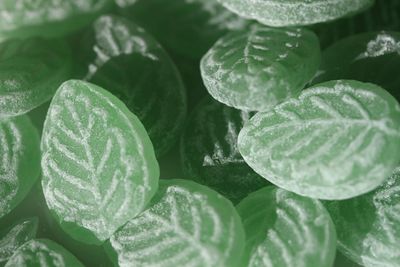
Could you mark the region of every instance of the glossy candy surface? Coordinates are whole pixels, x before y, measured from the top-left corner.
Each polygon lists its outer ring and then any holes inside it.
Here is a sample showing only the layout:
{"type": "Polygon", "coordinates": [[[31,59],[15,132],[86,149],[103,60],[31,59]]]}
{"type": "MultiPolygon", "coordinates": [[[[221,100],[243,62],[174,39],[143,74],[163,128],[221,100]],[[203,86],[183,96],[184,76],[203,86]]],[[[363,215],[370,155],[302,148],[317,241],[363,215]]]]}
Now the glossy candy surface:
{"type": "Polygon", "coordinates": [[[336,245],[336,235],[333,223],[328,213],[324,207],[319,201],[299,196],[293,193],[272,186],[268,186],[253,193],[241,201],[237,207],[238,212],[242,218],[246,233],[246,248],[242,266],[255,267],[309,267],[313,266],[317,267],[331,267],[334,261],[336,245]]]}
{"type": "Polygon", "coordinates": [[[159,171],[152,145],[144,128],[136,116],[131,113],[122,102],[105,90],[95,85],[74,79],[66,82],[59,88],[51,103],[45,122],[42,139],[42,166],[43,172],[42,185],[47,204],[65,231],[74,238],[86,243],[100,243],[106,240],[120,227],[142,210],[156,191],[159,171]]]}
{"type": "Polygon", "coordinates": [[[289,100],[279,105],[270,111],[257,113],[245,126],[240,133],[238,141],[240,152],[248,164],[258,173],[273,183],[287,190],[310,197],[324,199],[346,199],[365,193],[379,186],[390,174],[400,160],[400,105],[391,95],[378,86],[370,84],[347,80],[326,82],[305,90],[298,98],[289,100]]]}
{"type": "Polygon", "coordinates": [[[148,209],[137,217],[131,220],[111,237],[109,250],[111,255],[115,253],[120,267],[133,266],[152,266],[167,267],[186,266],[231,267],[238,266],[243,252],[244,232],[239,216],[230,202],[213,190],[190,181],[180,180],[161,180],[159,190],[148,209]]]}
{"type": "Polygon", "coordinates": [[[217,100],[229,106],[248,111],[264,111],[289,98],[297,95],[316,73],[320,63],[320,53],[318,39],[312,32],[305,29],[297,28],[279,29],[266,27],[258,24],[254,24],[245,30],[231,33],[221,38],[207,53],[201,60],[201,72],[204,83],[211,95],[217,100]]]}

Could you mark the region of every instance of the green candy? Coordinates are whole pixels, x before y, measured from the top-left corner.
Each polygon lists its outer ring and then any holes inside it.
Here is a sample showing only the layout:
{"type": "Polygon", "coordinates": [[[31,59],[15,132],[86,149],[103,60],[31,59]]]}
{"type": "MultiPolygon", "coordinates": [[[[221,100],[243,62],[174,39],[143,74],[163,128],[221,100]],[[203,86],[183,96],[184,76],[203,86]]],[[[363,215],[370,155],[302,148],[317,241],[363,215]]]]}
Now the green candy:
{"type": "Polygon", "coordinates": [[[319,76],[312,82],[317,83],[337,79],[352,79],[367,82],[371,82],[379,85],[386,89],[400,101],[400,75],[397,74],[400,67],[400,32],[381,32],[376,32],[364,33],[346,38],[332,45],[323,52],[323,58],[319,76]]]}
{"type": "Polygon", "coordinates": [[[242,266],[257,267],[331,267],[334,261],[336,249],[336,236],[335,229],[329,214],[324,207],[319,201],[299,196],[290,192],[272,186],[268,186],[251,194],[240,202],[237,209],[242,219],[246,233],[245,253],[242,266]]]}
{"type": "Polygon", "coordinates": [[[400,105],[390,94],[376,85],[347,80],[322,83],[306,90],[297,98],[289,100],[277,106],[271,111],[258,113],[247,123],[239,134],[238,143],[239,150],[247,163],[259,174],[273,183],[287,190],[306,196],[323,199],[346,199],[365,193],[379,186],[390,174],[400,160],[400,105]]]}
{"type": "Polygon", "coordinates": [[[267,27],[257,24],[253,24],[246,30],[231,33],[221,38],[207,53],[201,60],[201,72],[205,86],[213,97],[220,102],[239,109],[251,111],[267,111],[277,104],[298,94],[317,72],[320,62],[320,52],[318,39],[312,32],[301,28],[280,29],[267,27]]]}
{"type": "Polygon", "coordinates": [[[86,0],[84,1],[78,0],[3,0],[0,3],[0,22],[0,39],[11,38],[22,38],[34,36],[52,37],[65,35],[86,25],[99,14],[112,6],[112,0],[86,0]]]}
{"type": "Polygon", "coordinates": [[[394,172],[381,186],[372,192],[349,200],[341,201],[327,202],[326,206],[331,215],[336,227],[338,234],[338,248],[348,257],[359,264],[368,267],[400,267],[400,166],[394,172]]]}
{"type": "Polygon", "coordinates": [[[17,250],[10,259],[4,267],[70,267],[83,267],[83,263],[80,263],[78,259],[64,248],[58,244],[50,240],[44,239],[35,239],[26,243],[17,250]]]}
{"type": "Polygon", "coordinates": [[[54,94],[59,85],[70,75],[71,62],[69,48],[65,42],[58,40],[47,41],[39,38],[24,40],[11,40],[4,43],[0,44],[0,117],[14,116],[26,113],[31,110],[39,106],[50,99],[54,94]]]}
{"type": "Polygon", "coordinates": [[[244,18],[254,19],[265,25],[277,27],[288,26],[308,25],[323,22],[331,21],[345,16],[349,16],[359,12],[371,6],[374,2],[374,0],[336,0],[332,1],[322,0],[217,0],[228,9],[244,18]]]}
{"type": "Polygon", "coordinates": [[[9,229],[0,234],[0,265],[8,260],[19,247],[36,236],[38,225],[38,220],[35,216],[34,218],[29,218],[15,224],[9,229]]]}
{"type": "Polygon", "coordinates": [[[129,9],[123,11],[125,15],[147,29],[167,48],[177,54],[196,59],[200,58],[217,39],[231,30],[236,30],[243,29],[248,22],[227,10],[215,0],[176,0],[172,1],[158,0],[138,0],[136,4],[129,9]]]}
{"type": "Polygon", "coordinates": [[[160,187],[149,208],[137,217],[131,220],[112,236],[107,250],[112,257],[116,258],[120,267],[131,266],[139,267],[150,266],[169,267],[184,266],[231,267],[238,266],[243,252],[244,232],[240,219],[235,209],[229,201],[214,191],[193,182],[184,180],[160,180],[160,187]]]}
{"type": "Polygon", "coordinates": [[[81,46],[81,56],[82,60],[76,61],[77,65],[86,66],[85,79],[107,89],[123,101],[127,106],[140,120],[144,125],[154,145],[158,157],[164,154],[175,144],[182,129],[186,113],[186,93],[180,76],[174,64],[161,46],[148,34],[140,27],[123,18],[115,16],[102,16],[95,21],[81,46]]]}
{"type": "Polygon", "coordinates": [[[25,197],[29,192],[39,176],[40,172],[40,151],[39,146],[40,142],[38,132],[26,115],[0,120],[0,218],[6,215],[18,205],[25,197]]]}
{"type": "Polygon", "coordinates": [[[86,82],[75,80],[71,80],[64,83],[58,90],[51,103],[45,122],[42,139],[42,166],[43,172],[42,185],[47,204],[62,227],[70,236],[85,243],[99,244],[106,240],[120,227],[143,210],[157,189],[159,171],[152,145],[144,128],[136,116],[131,113],[122,102],[102,88],[86,82]]]}
{"type": "Polygon", "coordinates": [[[240,130],[253,114],[251,113],[234,109],[221,104],[206,96],[199,104],[193,112],[189,120],[181,140],[181,154],[183,169],[186,176],[212,188],[236,203],[246,196],[250,193],[266,185],[267,181],[257,174],[246,164],[237,147],[237,137],[240,130]]]}

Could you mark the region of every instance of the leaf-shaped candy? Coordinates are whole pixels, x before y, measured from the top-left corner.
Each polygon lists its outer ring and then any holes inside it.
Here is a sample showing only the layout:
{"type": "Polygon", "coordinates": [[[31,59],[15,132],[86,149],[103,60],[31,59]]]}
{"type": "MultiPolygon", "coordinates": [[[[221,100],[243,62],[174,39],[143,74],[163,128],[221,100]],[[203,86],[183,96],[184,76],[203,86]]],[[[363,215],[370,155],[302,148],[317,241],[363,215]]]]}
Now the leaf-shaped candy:
{"type": "Polygon", "coordinates": [[[364,10],[373,4],[375,0],[217,0],[221,3],[228,9],[245,18],[254,19],[265,25],[278,27],[287,26],[307,25],[334,20],[345,16],[349,16],[364,10]]]}
{"type": "Polygon", "coordinates": [[[280,29],[267,27],[257,24],[252,24],[249,29],[228,34],[220,39],[216,43],[201,60],[201,72],[204,83],[211,95],[217,100],[229,106],[244,110],[257,111],[264,111],[289,98],[297,95],[316,73],[320,63],[320,51],[318,39],[315,34],[308,30],[299,28],[280,29]]]}
{"type": "Polygon", "coordinates": [[[186,266],[229,267],[238,266],[243,252],[244,232],[240,219],[235,209],[229,201],[214,191],[206,187],[187,180],[161,180],[159,190],[152,202],[150,207],[137,217],[131,220],[114,234],[111,238],[108,250],[113,257],[117,257],[119,266],[124,267],[132,266],[139,267],[155,266],[164,267],[186,266]]]}
{"type": "Polygon", "coordinates": [[[19,204],[26,196],[38,178],[40,173],[40,151],[39,147],[40,141],[38,131],[26,115],[0,120],[0,218],[7,214],[19,204]]]}
{"type": "Polygon", "coordinates": [[[33,38],[26,40],[11,40],[0,44],[0,117],[14,116],[26,113],[42,104],[50,99],[62,82],[66,80],[70,74],[71,64],[69,47],[64,41],[58,40],[46,40],[38,38],[33,38]]]}
{"type": "Polygon", "coordinates": [[[5,267],[31,267],[35,266],[46,267],[84,267],[82,263],[73,255],[64,248],[58,244],[50,240],[44,239],[34,239],[29,241],[19,248],[8,261],[5,267]]]}
{"type": "Polygon", "coordinates": [[[42,36],[47,37],[60,36],[65,35],[72,31],[79,29],[96,17],[98,14],[107,9],[113,4],[111,0],[86,0],[84,1],[78,0],[3,0],[0,3],[0,32],[0,39],[6,38],[17,37],[42,36]]]}
{"type": "Polygon", "coordinates": [[[370,193],[348,200],[327,202],[326,206],[331,215],[336,227],[338,234],[338,248],[347,256],[354,261],[365,267],[400,267],[400,168],[399,166],[385,183],[370,193]]]}
{"type": "Polygon", "coordinates": [[[254,267],[331,267],[335,258],[336,246],[336,235],[334,226],[329,214],[324,207],[319,201],[300,196],[282,189],[277,188],[273,186],[268,186],[251,194],[240,202],[237,209],[242,219],[246,233],[246,242],[245,255],[243,258],[243,266],[254,267]]]}
{"type": "Polygon", "coordinates": [[[71,80],[64,83],[58,90],[51,103],[45,122],[42,139],[42,162],[43,174],[42,185],[47,204],[61,224],[62,228],[75,239],[88,243],[100,243],[107,239],[120,227],[143,210],[145,206],[156,191],[159,171],[152,145],[146,132],[139,120],[126,107],[122,102],[105,90],[97,86],[86,82],[75,80],[71,80]]]}
{"type": "Polygon", "coordinates": [[[367,192],[377,187],[389,176],[400,160],[400,105],[391,95],[377,85],[347,80],[333,81],[317,85],[304,91],[298,98],[289,100],[277,106],[273,110],[256,114],[245,126],[240,133],[238,140],[239,150],[247,163],[258,173],[276,185],[299,194],[315,198],[326,199],[341,199],[350,198],[367,192]]]}
{"type": "Polygon", "coordinates": [[[34,218],[29,218],[17,223],[11,227],[8,231],[1,236],[0,241],[0,265],[8,260],[19,247],[36,236],[38,225],[38,220],[35,216],[34,218]]]}

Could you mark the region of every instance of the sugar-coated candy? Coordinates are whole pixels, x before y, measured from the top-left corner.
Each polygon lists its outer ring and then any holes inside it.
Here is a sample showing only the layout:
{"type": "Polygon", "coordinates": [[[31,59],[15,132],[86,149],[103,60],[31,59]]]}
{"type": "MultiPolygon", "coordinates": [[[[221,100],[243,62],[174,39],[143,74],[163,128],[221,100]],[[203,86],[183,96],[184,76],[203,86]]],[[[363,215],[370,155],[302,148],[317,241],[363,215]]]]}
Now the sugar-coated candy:
{"type": "Polygon", "coordinates": [[[201,61],[201,72],[204,83],[211,95],[217,100],[229,106],[248,111],[264,111],[287,99],[297,95],[316,73],[320,63],[320,52],[318,39],[315,34],[306,29],[298,28],[292,28],[280,29],[267,27],[259,24],[253,24],[248,29],[230,33],[221,38],[204,56],[201,61]]]}
{"type": "Polygon", "coordinates": [[[153,266],[166,267],[186,266],[229,267],[241,266],[240,262],[244,246],[244,231],[240,218],[231,202],[212,190],[206,187],[187,180],[160,180],[160,187],[149,208],[141,214],[127,223],[112,236],[107,250],[111,256],[116,258],[120,267],[126,267],[130,266],[141,267],[153,266]]]}
{"type": "Polygon", "coordinates": [[[306,196],[323,199],[344,199],[354,197],[370,191],[380,185],[390,174],[400,160],[400,105],[389,93],[376,85],[348,80],[324,82],[307,89],[297,98],[291,99],[277,106],[269,112],[259,112],[247,123],[239,134],[238,143],[239,150],[247,163],[258,173],[273,183],[287,190],[306,196]]]}
{"type": "Polygon", "coordinates": [[[120,227],[133,217],[142,211],[156,191],[159,174],[158,164],[156,160],[152,144],[143,126],[135,115],[131,113],[123,103],[107,91],[93,84],[77,80],[70,80],[61,85],[51,103],[45,122],[42,139],[42,166],[43,172],[42,185],[47,204],[64,230],[74,238],[83,242],[97,244],[106,240],[120,227]]]}
{"type": "Polygon", "coordinates": [[[400,267],[400,167],[398,167],[390,177],[379,187],[375,190],[367,194],[351,199],[343,201],[335,201],[327,202],[326,206],[331,215],[337,229],[338,235],[338,248],[348,257],[361,265],[368,267],[400,267]]]}
{"type": "Polygon", "coordinates": [[[84,267],[82,263],[73,255],[64,248],[58,244],[50,240],[46,239],[34,239],[29,241],[20,247],[12,256],[6,264],[5,267],[84,267]]]}
{"type": "Polygon", "coordinates": [[[273,186],[268,186],[251,194],[240,202],[237,209],[242,219],[246,233],[245,253],[242,266],[255,267],[331,267],[335,258],[336,242],[336,234],[334,226],[328,212],[320,201],[306,198],[273,186]]]}

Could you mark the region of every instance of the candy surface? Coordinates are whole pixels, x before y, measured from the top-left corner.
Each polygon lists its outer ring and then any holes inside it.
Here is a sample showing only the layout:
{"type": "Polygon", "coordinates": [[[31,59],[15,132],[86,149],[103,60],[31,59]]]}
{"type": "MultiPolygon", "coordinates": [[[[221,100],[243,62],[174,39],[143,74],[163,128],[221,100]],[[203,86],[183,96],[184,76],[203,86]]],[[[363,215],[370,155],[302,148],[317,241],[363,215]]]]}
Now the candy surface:
{"type": "Polygon", "coordinates": [[[227,8],[243,17],[256,20],[265,25],[278,27],[287,26],[307,25],[334,20],[345,16],[352,15],[365,9],[373,4],[375,0],[334,0],[330,1],[324,0],[217,0],[227,8]]]}
{"type": "Polygon", "coordinates": [[[23,114],[37,107],[50,99],[54,94],[59,85],[70,75],[71,62],[70,57],[70,50],[65,42],[57,40],[47,41],[43,39],[35,38],[25,40],[11,40],[0,44],[0,117],[14,116],[23,114]]]}
{"type": "Polygon", "coordinates": [[[237,137],[245,122],[248,121],[253,114],[248,112],[237,110],[221,104],[206,96],[198,105],[190,117],[181,141],[181,154],[183,165],[183,169],[186,176],[200,183],[211,187],[236,203],[248,194],[266,185],[267,181],[254,172],[245,162],[239,152],[237,145],[237,137]]]}
{"type": "Polygon", "coordinates": [[[328,202],[326,205],[331,215],[337,229],[338,235],[338,248],[347,256],[358,263],[366,267],[400,267],[400,166],[394,172],[381,186],[372,192],[349,200],[328,202]]]}
{"type": "Polygon", "coordinates": [[[72,254],[56,243],[50,240],[44,239],[36,239],[30,241],[26,243],[17,250],[10,259],[5,266],[8,267],[29,267],[33,266],[48,267],[83,267],[82,263],[77,259],[72,254]]]}
{"type": "Polygon", "coordinates": [[[102,16],[95,21],[82,43],[80,57],[84,60],[77,60],[77,65],[86,66],[85,79],[106,89],[123,101],[127,106],[140,120],[144,125],[154,145],[157,156],[163,155],[175,144],[182,129],[186,113],[186,92],[176,67],[162,47],[147,33],[140,27],[121,17],[113,16],[102,16]]]}
{"type": "Polygon", "coordinates": [[[243,266],[253,267],[257,266],[272,267],[280,266],[291,267],[308,267],[312,266],[325,267],[331,267],[335,258],[336,240],[336,235],[333,223],[328,213],[324,207],[319,201],[299,196],[293,193],[272,186],[268,186],[251,194],[240,202],[237,209],[242,219],[246,232],[246,243],[245,256],[243,259],[243,266]]]}
{"type": "Polygon", "coordinates": [[[380,87],[375,85],[353,81],[344,80],[322,83],[306,90],[296,99],[291,99],[279,105],[269,112],[261,112],[255,115],[245,126],[239,134],[238,144],[239,150],[247,163],[258,173],[276,185],[299,194],[315,198],[326,199],[346,199],[365,193],[375,188],[383,182],[390,174],[400,160],[400,105],[393,97],[380,87]]]}
{"type": "Polygon", "coordinates": [[[231,33],[221,38],[208,52],[201,60],[201,71],[204,83],[211,95],[217,100],[229,106],[248,111],[264,111],[289,98],[297,95],[316,73],[320,63],[320,53],[318,39],[312,32],[302,28],[279,29],[266,27],[255,23],[245,30],[231,33]]]}
{"type": "Polygon", "coordinates": [[[7,214],[19,204],[28,193],[38,178],[40,173],[40,151],[39,146],[40,142],[37,130],[27,116],[24,115],[12,118],[0,120],[0,218],[7,214]]]}
{"type": "Polygon", "coordinates": [[[238,266],[243,251],[244,233],[240,218],[231,203],[213,190],[190,181],[180,180],[161,180],[159,190],[152,202],[151,206],[139,216],[131,220],[111,237],[109,250],[117,254],[119,266],[155,266],[164,267],[187,266],[231,267],[238,266]]]}
{"type": "Polygon", "coordinates": [[[64,83],[59,89],[53,99],[48,112],[44,127],[42,139],[42,162],[43,174],[42,185],[47,204],[58,220],[65,231],[74,238],[86,243],[99,243],[109,238],[113,232],[142,210],[156,191],[159,171],[152,145],[145,130],[140,122],[126,107],[123,103],[102,88],[86,82],[75,80],[71,80],[64,83]]]}

